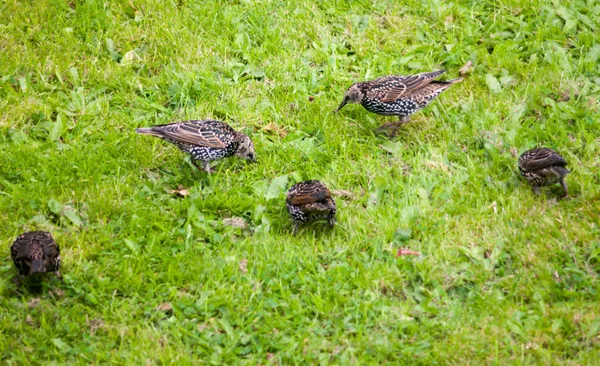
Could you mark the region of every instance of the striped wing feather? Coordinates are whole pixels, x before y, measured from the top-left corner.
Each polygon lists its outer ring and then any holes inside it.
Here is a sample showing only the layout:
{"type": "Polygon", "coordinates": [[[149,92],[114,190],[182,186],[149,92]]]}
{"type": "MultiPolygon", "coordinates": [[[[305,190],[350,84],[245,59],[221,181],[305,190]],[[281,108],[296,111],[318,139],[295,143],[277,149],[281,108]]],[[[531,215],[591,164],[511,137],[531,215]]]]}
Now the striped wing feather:
{"type": "Polygon", "coordinates": [[[519,159],[519,164],[524,171],[534,171],[551,167],[556,166],[561,166],[563,167],[567,165],[567,163],[564,158],[554,151],[550,149],[546,148],[540,148],[525,152],[519,159]]]}
{"type": "Polygon", "coordinates": [[[304,205],[321,201],[331,197],[330,191],[321,183],[317,181],[310,182],[304,182],[297,185],[291,189],[288,195],[287,199],[291,204],[296,205],[304,205]]]}
{"type": "Polygon", "coordinates": [[[173,140],[189,144],[217,148],[224,148],[230,143],[235,131],[230,127],[222,122],[214,121],[187,121],[157,126],[154,129],[161,132],[165,136],[173,140]]]}
{"type": "Polygon", "coordinates": [[[438,76],[444,73],[445,69],[437,71],[408,76],[385,76],[372,81],[369,93],[371,93],[370,97],[378,98],[385,103],[390,103],[395,101],[402,97],[406,96],[427,86],[438,76]]]}

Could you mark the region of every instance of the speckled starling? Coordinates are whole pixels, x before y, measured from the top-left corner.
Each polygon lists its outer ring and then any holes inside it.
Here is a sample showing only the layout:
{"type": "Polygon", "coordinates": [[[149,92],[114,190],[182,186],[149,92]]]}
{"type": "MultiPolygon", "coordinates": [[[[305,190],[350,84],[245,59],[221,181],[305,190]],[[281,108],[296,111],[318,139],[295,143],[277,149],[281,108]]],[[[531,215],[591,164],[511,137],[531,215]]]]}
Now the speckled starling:
{"type": "Polygon", "coordinates": [[[158,137],[174,144],[181,150],[191,156],[193,164],[200,170],[204,170],[209,173],[212,172],[210,168],[210,162],[234,155],[255,162],[255,152],[253,143],[249,137],[242,133],[235,130],[224,122],[213,120],[192,120],[155,126],[147,128],[139,128],[135,131],[140,134],[146,134],[158,137]],[[198,165],[197,161],[202,162],[202,168],[198,165]]]}
{"type": "Polygon", "coordinates": [[[335,223],[336,205],[331,196],[331,193],[324,184],[316,180],[311,180],[298,183],[291,187],[287,194],[286,203],[287,209],[291,217],[294,224],[294,235],[296,234],[300,224],[314,221],[327,220],[330,226],[333,227],[335,223]]]}
{"type": "Polygon", "coordinates": [[[18,237],[11,246],[11,255],[15,265],[18,270],[20,275],[25,276],[35,273],[54,272],[58,277],[62,277],[59,272],[60,264],[60,249],[57,243],[55,242],[50,233],[42,231],[26,232],[18,237]]]}
{"type": "Polygon", "coordinates": [[[564,196],[568,196],[568,190],[564,178],[571,172],[565,167],[567,164],[566,160],[556,152],[548,148],[537,148],[525,152],[519,157],[518,166],[520,173],[531,185],[535,194],[540,194],[540,187],[557,183],[560,183],[564,191],[564,196]]]}
{"type": "Polygon", "coordinates": [[[349,103],[361,104],[367,110],[374,113],[387,116],[398,116],[400,121],[383,124],[379,129],[392,128],[394,135],[396,130],[400,125],[410,121],[410,115],[424,108],[442,92],[452,85],[462,81],[462,78],[446,81],[433,80],[446,71],[440,70],[409,76],[385,76],[369,81],[355,83],[347,90],[341,103],[336,112],[349,103]]]}

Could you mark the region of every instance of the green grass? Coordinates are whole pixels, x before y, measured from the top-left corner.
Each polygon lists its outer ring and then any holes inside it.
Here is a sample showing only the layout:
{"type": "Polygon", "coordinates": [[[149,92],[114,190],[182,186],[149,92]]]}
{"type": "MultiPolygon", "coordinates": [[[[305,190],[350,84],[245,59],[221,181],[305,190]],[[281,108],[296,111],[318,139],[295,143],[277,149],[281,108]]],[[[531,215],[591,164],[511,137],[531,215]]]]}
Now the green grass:
{"type": "Polygon", "coordinates": [[[560,1],[281,1],[178,2],[28,1],[0,1],[0,363],[10,365],[30,363],[159,365],[164,364],[598,364],[600,360],[600,170],[600,6],[592,0],[560,1]],[[372,131],[386,119],[353,105],[333,113],[351,83],[388,74],[407,74],[446,68],[451,79],[468,60],[474,61],[472,73],[412,119],[392,141],[372,131]],[[197,171],[176,148],[154,138],[136,135],[133,128],[193,118],[218,118],[251,135],[256,145],[258,165],[232,159],[216,165],[217,173],[209,177],[197,171]],[[40,288],[12,284],[16,273],[8,249],[17,234],[32,229],[50,230],[62,248],[64,284],[49,275],[40,288]],[[284,204],[285,189],[295,182],[309,178],[322,180],[332,189],[349,191],[338,198],[338,223],[333,232],[319,225],[303,228],[295,238],[284,204]],[[537,198],[516,171],[516,155],[535,146],[555,147],[570,164],[570,198],[559,201],[560,186],[545,188],[537,198]],[[242,217],[249,227],[239,229],[222,223],[228,217],[242,217]],[[399,247],[422,252],[422,257],[395,257],[399,247]],[[171,193],[179,187],[190,189],[184,198],[171,193]]]}

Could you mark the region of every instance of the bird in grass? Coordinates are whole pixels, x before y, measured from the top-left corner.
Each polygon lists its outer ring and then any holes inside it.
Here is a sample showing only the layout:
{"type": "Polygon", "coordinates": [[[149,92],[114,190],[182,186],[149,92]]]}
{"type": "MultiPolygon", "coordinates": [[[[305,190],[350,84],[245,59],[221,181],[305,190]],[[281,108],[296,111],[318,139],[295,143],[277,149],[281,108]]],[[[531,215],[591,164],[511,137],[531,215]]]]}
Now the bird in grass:
{"type": "Polygon", "coordinates": [[[441,93],[452,85],[460,82],[464,79],[459,78],[448,81],[438,81],[434,79],[445,72],[445,70],[429,72],[408,76],[385,76],[369,81],[355,83],[347,90],[341,103],[336,112],[340,111],[346,104],[351,103],[361,104],[367,111],[386,116],[398,116],[400,121],[386,123],[377,129],[381,130],[391,128],[393,131],[391,136],[394,136],[399,126],[410,121],[410,115],[424,108],[441,93]]]}
{"type": "Polygon", "coordinates": [[[317,180],[308,180],[296,184],[289,189],[286,198],[286,206],[294,224],[294,235],[296,234],[300,225],[307,222],[326,220],[332,228],[335,224],[336,204],[332,198],[331,193],[324,184],[317,180]]]}
{"type": "Polygon", "coordinates": [[[193,163],[199,170],[204,170],[208,173],[213,172],[210,168],[210,162],[235,155],[236,156],[255,162],[255,151],[253,143],[249,137],[242,133],[235,130],[227,124],[223,122],[214,120],[191,120],[143,128],[137,128],[136,132],[140,134],[145,134],[155,136],[174,144],[182,151],[190,155],[193,163]],[[198,166],[198,161],[202,163],[202,167],[198,166]]]}
{"type": "Polygon", "coordinates": [[[25,233],[17,237],[11,247],[11,257],[21,276],[25,276],[36,273],[53,272],[61,279],[59,270],[60,266],[60,250],[59,245],[55,242],[50,233],[42,231],[34,231],[25,233]]]}
{"type": "Polygon", "coordinates": [[[536,148],[525,152],[518,158],[518,166],[520,173],[529,183],[532,187],[533,191],[536,195],[540,194],[540,187],[554,184],[559,182],[562,187],[564,192],[564,196],[568,196],[568,189],[564,178],[571,172],[565,167],[567,163],[564,158],[554,151],[548,148],[536,148]]]}

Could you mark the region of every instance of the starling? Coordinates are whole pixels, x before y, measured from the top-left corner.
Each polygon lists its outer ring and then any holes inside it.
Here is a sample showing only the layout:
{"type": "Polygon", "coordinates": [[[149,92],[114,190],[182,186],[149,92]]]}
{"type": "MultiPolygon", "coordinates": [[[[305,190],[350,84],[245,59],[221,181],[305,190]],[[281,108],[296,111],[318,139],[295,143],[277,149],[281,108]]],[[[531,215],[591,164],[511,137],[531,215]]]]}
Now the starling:
{"type": "Polygon", "coordinates": [[[425,107],[442,92],[452,85],[462,81],[462,78],[446,81],[433,80],[446,71],[441,70],[409,76],[385,76],[370,81],[354,83],[346,92],[342,102],[335,112],[337,112],[347,104],[352,103],[360,104],[369,111],[378,114],[388,116],[399,116],[399,121],[387,123],[377,129],[393,128],[392,137],[399,125],[410,122],[410,115],[425,107]]]}
{"type": "Polygon", "coordinates": [[[18,270],[20,275],[25,276],[35,273],[54,272],[60,278],[61,276],[59,271],[60,263],[60,249],[57,243],[55,242],[50,233],[42,231],[26,232],[18,237],[11,246],[11,255],[15,265],[18,270]]]}
{"type": "Polygon", "coordinates": [[[535,194],[540,194],[540,187],[557,183],[560,183],[566,197],[568,193],[567,185],[564,179],[570,172],[566,167],[567,161],[556,152],[548,148],[537,148],[525,152],[519,157],[518,166],[520,173],[531,185],[535,194]]]}
{"type": "Polygon", "coordinates": [[[336,206],[334,201],[331,196],[331,193],[324,184],[316,180],[308,180],[296,184],[289,189],[286,200],[286,206],[294,224],[294,235],[296,234],[300,224],[311,221],[327,220],[330,226],[333,227],[335,223],[336,206]]]}
{"type": "Polygon", "coordinates": [[[174,144],[181,150],[191,156],[193,164],[200,170],[204,170],[208,173],[212,172],[210,168],[210,162],[235,155],[242,158],[255,162],[255,152],[253,143],[249,137],[235,130],[224,122],[213,120],[191,120],[143,128],[139,128],[135,131],[140,134],[146,134],[158,137],[174,144]],[[198,165],[197,161],[201,161],[202,168],[198,165]]]}

